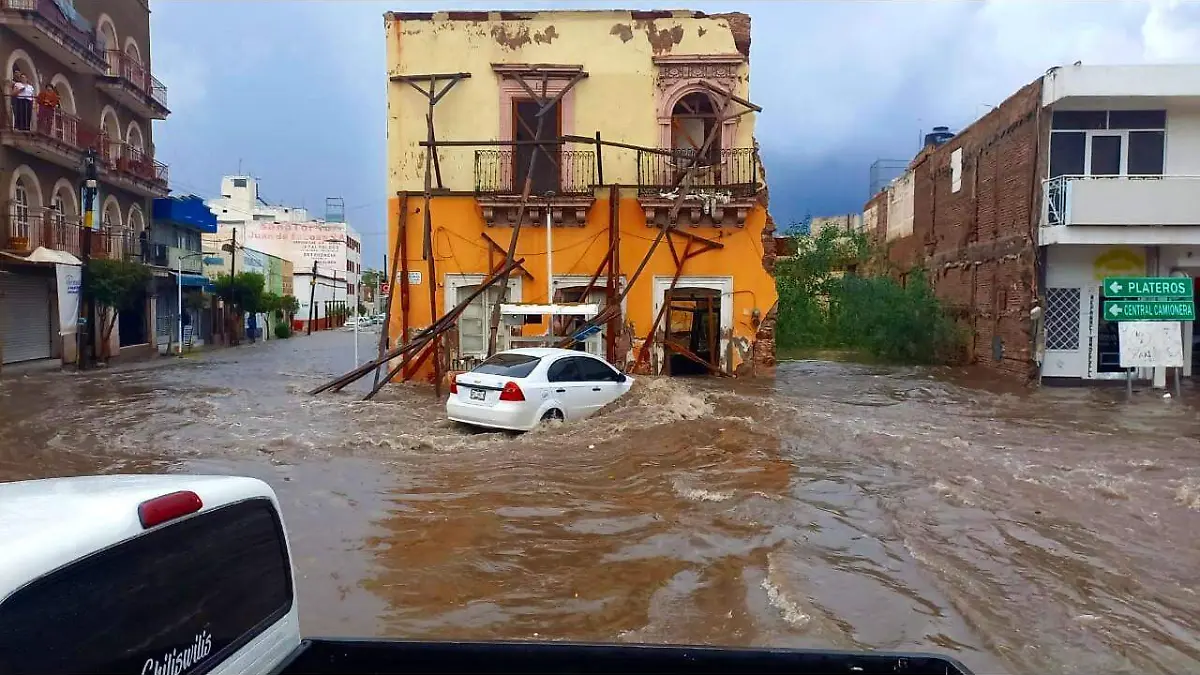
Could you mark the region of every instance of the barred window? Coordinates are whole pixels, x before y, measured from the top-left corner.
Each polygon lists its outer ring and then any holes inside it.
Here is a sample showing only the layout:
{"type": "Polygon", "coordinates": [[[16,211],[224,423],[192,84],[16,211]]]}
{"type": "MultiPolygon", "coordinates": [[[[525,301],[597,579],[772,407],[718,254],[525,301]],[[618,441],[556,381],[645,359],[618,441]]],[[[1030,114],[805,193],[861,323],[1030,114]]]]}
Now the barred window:
{"type": "Polygon", "coordinates": [[[1047,304],[1045,316],[1046,350],[1079,350],[1079,340],[1080,302],[1081,292],[1079,288],[1047,288],[1047,304]]]}

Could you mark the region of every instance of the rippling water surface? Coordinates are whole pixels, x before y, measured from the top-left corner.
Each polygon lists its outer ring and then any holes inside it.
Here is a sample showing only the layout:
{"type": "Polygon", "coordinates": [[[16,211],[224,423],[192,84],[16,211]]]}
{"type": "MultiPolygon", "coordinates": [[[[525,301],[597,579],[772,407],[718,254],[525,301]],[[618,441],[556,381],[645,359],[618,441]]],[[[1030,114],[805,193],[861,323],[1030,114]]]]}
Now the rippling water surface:
{"type": "Polygon", "coordinates": [[[947,373],[814,362],[784,363],[775,382],[639,379],[632,393],[596,418],[518,436],[472,432],[444,421],[429,390],[399,385],[365,404],[354,391],[312,398],[303,392],[352,365],[350,333],[331,333],[210,353],[176,362],[87,374],[37,373],[0,378],[0,479],[147,471],[231,473],[263,477],[278,491],[292,538],[304,629],[307,634],[464,638],[536,638],[922,650],[950,653],[981,673],[1200,673],[1200,412],[1193,389],[1179,402],[1144,391],[1127,404],[1121,391],[1046,390],[1030,393],[947,373]]]}

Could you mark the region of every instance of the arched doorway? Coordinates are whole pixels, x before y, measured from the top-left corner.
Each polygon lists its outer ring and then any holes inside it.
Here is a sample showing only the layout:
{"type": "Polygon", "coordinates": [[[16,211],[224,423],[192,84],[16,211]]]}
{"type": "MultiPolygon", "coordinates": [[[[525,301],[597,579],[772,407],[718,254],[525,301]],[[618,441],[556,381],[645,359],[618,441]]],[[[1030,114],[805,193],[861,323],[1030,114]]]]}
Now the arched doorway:
{"type": "Polygon", "coordinates": [[[121,49],[113,21],[107,14],[101,14],[97,22],[97,41],[100,49],[105,53],[109,66],[108,76],[116,76],[120,74],[120,60],[121,49]]]}
{"type": "Polygon", "coordinates": [[[56,138],[73,147],[79,147],[78,138],[77,106],[73,89],[68,79],[63,74],[56,74],[50,82],[58,96],[59,102],[58,109],[55,113],[52,125],[52,133],[56,138]]]}
{"type": "Polygon", "coordinates": [[[41,188],[36,175],[28,166],[22,165],[14,171],[9,193],[9,208],[6,217],[7,232],[5,246],[10,249],[31,251],[42,243],[43,235],[41,226],[43,202],[41,188]]]}
{"type": "MultiPolygon", "coordinates": [[[[683,156],[690,157],[702,147],[705,140],[719,122],[712,98],[704,92],[695,91],[682,97],[674,104],[671,114],[671,127],[672,149],[677,151],[683,156]]],[[[713,164],[720,155],[721,138],[718,133],[702,159],[704,164],[713,164]]]]}
{"type": "Polygon", "coordinates": [[[104,203],[101,213],[101,229],[102,233],[100,237],[103,243],[100,249],[105,256],[111,258],[119,258],[123,252],[122,240],[123,222],[120,206],[115,197],[110,196],[104,203]]]}
{"type": "MultiPolygon", "coordinates": [[[[28,54],[23,49],[15,49],[10,53],[5,70],[4,79],[13,82],[26,82],[34,88],[35,95],[41,84],[36,68],[28,54]]],[[[18,99],[7,96],[9,92],[5,90],[6,98],[9,102],[8,107],[9,118],[4,126],[20,131],[28,131],[35,130],[34,123],[34,108],[33,101],[26,98],[18,99]]]]}
{"type": "Polygon", "coordinates": [[[122,137],[120,124],[116,113],[112,106],[105,106],[101,113],[101,130],[102,134],[100,151],[101,159],[108,166],[115,167],[122,155],[122,137]]]}
{"type": "Polygon", "coordinates": [[[75,187],[67,179],[60,179],[55,185],[51,195],[50,205],[47,211],[50,232],[54,249],[67,251],[76,254],[81,253],[79,235],[79,210],[75,187]]]}

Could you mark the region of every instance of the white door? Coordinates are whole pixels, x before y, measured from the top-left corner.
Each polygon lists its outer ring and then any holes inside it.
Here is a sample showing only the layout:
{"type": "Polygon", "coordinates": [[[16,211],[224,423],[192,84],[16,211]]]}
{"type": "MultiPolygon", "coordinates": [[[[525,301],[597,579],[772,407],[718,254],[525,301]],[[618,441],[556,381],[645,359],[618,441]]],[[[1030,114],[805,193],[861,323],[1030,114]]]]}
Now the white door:
{"type": "Polygon", "coordinates": [[[568,357],[559,359],[547,369],[547,378],[550,396],[558,401],[562,407],[566,420],[579,419],[587,416],[590,405],[588,387],[588,383],[583,381],[577,362],[583,357],[568,357]]]}
{"type": "Polygon", "coordinates": [[[611,368],[596,359],[584,357],[576,357],[577,367],[581,377],[580,398],[585,401],[588,415],[594,414],[618,397],[621,385],[615,380],[616,372],[611,368]]]}
{"type": "Polygon", "coordinates": [[[1084,378],[1088,376],[1091,342],[1086,335],[1083,309],[1090,306],[1091,300],[1084,289],[1079,287],[1055,287],[1046,289],[1047,304],[1044,317],[1045,345],[1045,354],[1042,370],[1043,377],[1084,378]]]}
{"type": "MultiPolygon", "coordinates": [[[[481,358],[486,355],[491,313],[500,296],[500,289],[493,286],[470,302],[459,317],[458,324],[460,357],[474,357],[481,358]]],[[[477,290],[479,286],[458,286],[456,290],[456,303],[460,303],[477,290]]]]}
{"type": "Polygon", "coordinates": [[[11,272],[7,274],[0,274],[0,338],[2,342],[3,364],[32,360],[50,358],[52,346],[51,300],[48,278],[11,272]]]}

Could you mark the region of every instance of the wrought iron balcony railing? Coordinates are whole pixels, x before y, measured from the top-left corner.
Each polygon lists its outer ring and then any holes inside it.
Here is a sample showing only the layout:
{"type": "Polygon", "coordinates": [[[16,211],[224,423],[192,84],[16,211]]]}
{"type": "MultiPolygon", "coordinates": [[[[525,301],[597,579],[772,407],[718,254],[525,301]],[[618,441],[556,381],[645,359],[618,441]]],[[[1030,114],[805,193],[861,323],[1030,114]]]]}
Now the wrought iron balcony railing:
{"type": "MultiPolygon", "coordinates": [[[[759,190],[757,154],[755,148],[731,148],[733,149],[711,150],[698,164],[698,169],[693,173],[692,188],[730,192],[733,197],[750,197],[759,190]]],[[[652,196],[670,192],[682,177],[698,151],[691,149],[670,149],[667,154],[638,151],[638,177],[639,195],[652,196]]]]}
{"type": "MultiPolygon", "coordinates": [[[[593,151],[581,151],[550,149],[547,154],[538,157],[532,178],[531,196],[538,197],[550,192],[563,196],[591,194],[595,183],[595,157],[593,151]]],[[[519,146],[515,149],[479,150],[475,152],[475,188],[477,193],[489,195],[517,195],[522,193],[532,147],[519,146]]]]}

